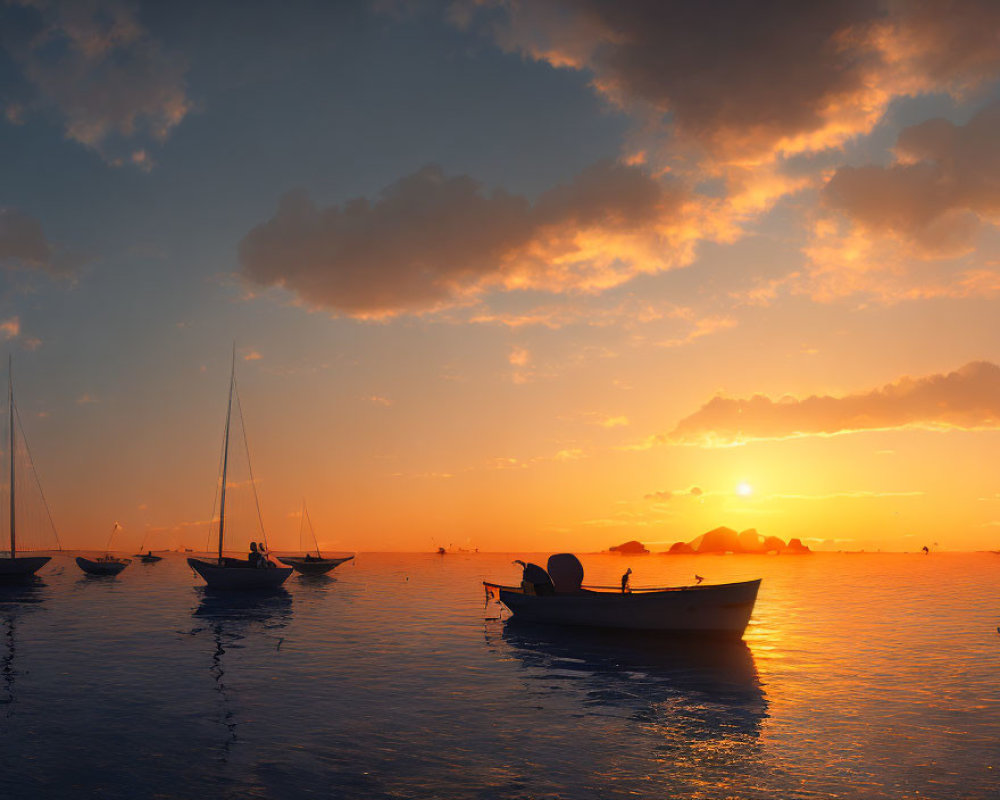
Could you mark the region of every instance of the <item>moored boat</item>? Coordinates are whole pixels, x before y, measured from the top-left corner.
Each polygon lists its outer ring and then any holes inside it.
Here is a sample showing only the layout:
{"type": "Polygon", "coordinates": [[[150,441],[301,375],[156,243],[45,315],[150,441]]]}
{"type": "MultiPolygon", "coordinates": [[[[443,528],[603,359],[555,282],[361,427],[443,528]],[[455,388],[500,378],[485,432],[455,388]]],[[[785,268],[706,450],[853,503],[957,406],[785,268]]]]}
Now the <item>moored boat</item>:
{"type": "MultiPolygon", "coordinates": [[[[0,557],[0,581],[22,581],[32,578],[38,570],[50,561],[50,556],[23,556],[18,554],[16,485],[15,478],[16,473],[15,454],[17,450],[15,433],[19,419],[14,398],[12,374],[12,359],[9,357],[8,418],[9,492],[9,549],[6,557],[0,557]]],[[[28,468],[34,473],[34,464],[28,452],[28,468]]],[[[45,512],[52,524],[51,515],[45,503],[45,512]]],[[[52,529],[58,544],[58,536],[53,523],[52,529]]],[[[22,428],[22,438],[26,449],[27,445],[22,428]]],[[[36,483],[38,479],[36,473],[35,477],[36,483]]]]}
{"type": "Polygon", "coordinates": [[[75,560],[78,566],[85,572],[91,575],[104,576],[113,576],[118,574],[131,563],[131,559],[116,556],[111,553],[111,547],[116,531],[121,527],[119,523],[115,522],[107,544],[105,554],[95,559],[89,559],[79,556],[75,560]]]}
{"type": "Polygon", "coordinates": [[[75,560],[78,566],[85,572],[91,575],[102,576],[113,576],[118,574],[122,571],[131,563],[131,559],[118,557],[109,554],[92,560],[81,557],[77,557],[75,560]]]}
{"type": "MultiPolygon", "coordinates": [[[[633,591],[595,590],[582,588],[583,569],[579,566],[579,580],[542,582],[533,579],[523,581],[520,587],[484,582],[488,599],[498,600],[511,611],[512,620],[549,624],[652,631],[677,634],[709,636],[740,639],[749,623],[761,580],[712,585],[685,586],[633,591]]],[[[569,553],[549,558],[549,573],[555,574],[560,563],[564,566],[571,558],[578,566],[578,561],[569,553]]],[[[541,570],[537,565],[526,565],[525,572],[531,567],[541,570]]]]}
{"type": "Polygon", "coordinates": [[[266,567],[255,567],[242,560],[222,557],[221,561],[187,558],[187,564],[203,578],[211,589],[257,590],[264,589],[274,589],[280,587],[293,571],[291,568],[266,567]]]}
{"type": "Polygon", "coordinates": [[[162,560],[162,556],[154,555],[151,549],[148,549],[143,552],[144,548],[146,548],[149,535],[148,531],[146,532],[140,545],[139,552],[132,557],[139,559],[141,563],[148,564],[155,563],[162,560]]]}
{"type": "Polygon", "coordinates": [[[306,507],[304,500],[300,524],[300,546],[303,545],[304,531],[308,528],[316,556],[312,555],[312,552],[307,552],[305,556],[277,556],[278,560],[291,567],[302,575],[312,576],[325,574],[341,564],[353,559],[354,555],[340,557],[324,558],[319,549],[317,540],[306,507]]]}
{"type": "MultiPolygon", "coordinates": [[[[224,436],[220,492],[217,558],[212,560],[189,557],[186,562],[197,574],[203,578],[210,589],[239,590],[264,590],[279,588],[294,570],[290,567],[278,567],[263,555],[254,561],[224,557],[223,553],[226,513],[227,478],[229,458],[230,432],[233,401],[236,391],[236,362],[234,345],[229,395],[224,436]]],[[[250,469],[250,484],[253,488],[255,504],[259,507],[256,496],[256,487],[250,469]]],[[[240,419],[242,426],[243,420],[241,412],[240,419]]],[[[244,429],[244,442],[246,437],[244,429]]]]}
{"type": "Polygon", "coordinates": [[[0,557],[0,580],[15,580],[29,578],[35,575],[38,570],[51,560],[49,556],[20,556],[16,555],[5,557],[0,557]]]}
{"type": "Polygon", "coordinates": [[[354,555],[337,558],[312,557],[308,555],[304,557],[286,556],[278,556],[278,560],[304,575],[316,575],[325,574],[341,564],[354,559],[354,555]]]}

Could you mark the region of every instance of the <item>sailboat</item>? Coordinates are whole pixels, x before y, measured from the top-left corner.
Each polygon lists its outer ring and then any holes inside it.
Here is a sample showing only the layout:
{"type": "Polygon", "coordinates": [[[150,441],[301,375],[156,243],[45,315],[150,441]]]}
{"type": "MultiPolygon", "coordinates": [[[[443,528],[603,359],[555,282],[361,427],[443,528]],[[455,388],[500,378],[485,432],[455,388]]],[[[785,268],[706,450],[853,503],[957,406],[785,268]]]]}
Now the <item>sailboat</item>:
{"type": "Polygon", "coordinates": [[[105,576],[114,576],[120,573],[131,563],[131,559],[112,555],[111,546],[115,532],[121,527],[119,523],[115,522],[107,544],[105,554],[93,560],[78,556],[75,560],[78,566],[85,572],[92,575],[105,576]]]}
{"type": "MultiPolygon", "coordinates": [[[[218,559],[211,560],[187,558],[188,565],[203,578],[210,589],[233,589],[246,590],[277,589],[291,574],[293,569],[273,566],[266,558],[262,559],[264,566],[241,559],[223,557],[223,547],[226,519],[225,515],[231,420],[234,394],[238,397],[236,386],[236,366],[234,345],[229,395],[224,436],[221,479],[220,508],[218,532],[218,559]]],[[[251,469],[251,484],[256,499],[256,488],[253,482],[251,469]]],[[[240,420],[243,425],[243,416],[240,412],[240,420]]],[[[243,433],[245,442],[246,434],[244,426],[243,433]]]]}
{"type": "Polygon", "coordinates": [[[325,574],[341,564],[353,559],[354,555],[332,558],[324,558],[320,552],[314,530],[307,511],[304,499],[300,527],[300,546],[302,546],[303,530],[308,527],[316,554],[314,557],[310,551],[304,557],[284,556],[279,556],[278,560],[305,575],[316,575],[325,574]]]}
{"type": "Polygon", "coordinates": [[[162,556],[154,555],[151,550],[144,552],[140,552],[145,548],[148,535],[148,531],[144,536],[139,549],[139,553],[134,554],[134,557],[139,559],[141,562],[146,564],[155,563],[162,560],[162,556]]]}
{"type": "MultiPolygon", "coordinates": [[[[16,428],[16,409],[14,401],[12,373],[12,359],[9,358],[9,385],[8,390],[9,430],[8,444],[10,457],[9,474],[9,550],[7,558],[0,558],[0,580],[13,580],[30,578],[50,560],[50,556],[18,556],[16,530],[15,476],[16,428]]],[[[29,463],[33,469],[29,454],[29,463]]],[[[46,504],[46,512],[48,515],[48,508],[46,504]]],[[[51,514],[48,520],[51,524],[51,514]]]]}

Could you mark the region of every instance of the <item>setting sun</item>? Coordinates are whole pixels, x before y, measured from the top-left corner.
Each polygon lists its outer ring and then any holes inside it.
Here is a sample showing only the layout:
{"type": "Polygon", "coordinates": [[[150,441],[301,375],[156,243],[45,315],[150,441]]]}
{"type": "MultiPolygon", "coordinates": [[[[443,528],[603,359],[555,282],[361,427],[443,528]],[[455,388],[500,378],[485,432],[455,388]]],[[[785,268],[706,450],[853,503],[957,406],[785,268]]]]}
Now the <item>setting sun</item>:
{"type": "Polygon", "coordinates": [[[737,485],[736,489],[736,493],[741,496],[746,497],[750,497],[753,493],[753,489],[751,485],[745,482],[742,482],[737,485]]]}

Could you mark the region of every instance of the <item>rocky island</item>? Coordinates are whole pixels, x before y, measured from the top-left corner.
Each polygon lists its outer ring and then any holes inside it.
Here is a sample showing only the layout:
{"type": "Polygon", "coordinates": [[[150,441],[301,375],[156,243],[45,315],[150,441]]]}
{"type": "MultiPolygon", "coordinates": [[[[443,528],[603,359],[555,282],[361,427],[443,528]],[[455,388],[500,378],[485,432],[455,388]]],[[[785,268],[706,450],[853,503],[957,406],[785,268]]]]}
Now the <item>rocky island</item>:
{"type": "Polygon", "coordinates": [[[777,536],[762,536],[753,528],[738,532],[727,527],[718,527],[688,542],[675,542],[664,555],[713,553],[790,554],[802,554],[811,552],[808,546],[804,545],[799,538],[791,538],[787,544],[777,536]]]}

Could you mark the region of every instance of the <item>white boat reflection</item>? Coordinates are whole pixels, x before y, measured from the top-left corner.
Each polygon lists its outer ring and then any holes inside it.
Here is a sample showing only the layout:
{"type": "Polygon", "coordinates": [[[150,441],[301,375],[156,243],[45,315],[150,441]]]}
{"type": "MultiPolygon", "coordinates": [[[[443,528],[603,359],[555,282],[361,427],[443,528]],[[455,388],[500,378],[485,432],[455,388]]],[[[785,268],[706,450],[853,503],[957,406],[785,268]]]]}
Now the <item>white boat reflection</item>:
{"type": "Polygon", "coordinates": [[[750,649],[741,641],[666,638],[643,632],[575,629],[510,621],[486,640],[500,652],[517,660],[546,687],[551,687],[553,676],[567,692],[579,692],[579,701],[589,708],[610,706],[625,711],[634,718],[671,727],[680,726],[681,738],[717,737],[735,734],[756,739],[767,713],[767,702],[750,649]]]}

